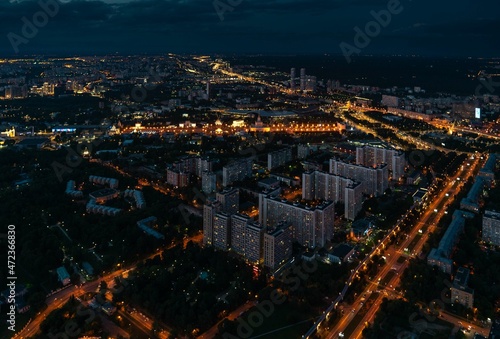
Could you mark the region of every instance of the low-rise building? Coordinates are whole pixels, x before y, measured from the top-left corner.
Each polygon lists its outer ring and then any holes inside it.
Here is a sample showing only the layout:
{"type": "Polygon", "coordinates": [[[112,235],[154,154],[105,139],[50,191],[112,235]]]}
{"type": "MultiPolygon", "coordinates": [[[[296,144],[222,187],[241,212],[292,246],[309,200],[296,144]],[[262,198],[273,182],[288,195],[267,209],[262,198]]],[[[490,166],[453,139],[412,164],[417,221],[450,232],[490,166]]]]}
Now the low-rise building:
{"type": "Polygon", "coordinates": [[[456,210],[453,215],[453,219],[442,238],[439,244],[438,248],[433,248],[427,258],[427,263],[432,266],[436,266],[446,273],[451,274],[453,266],[453,260],[450,258],[454,247],[458,241],[460,235],[463,231],[465,223],[465,218],[473,218],[473,214],[460,210],[456,210]]]}
{"type": "Polygon", "coordinates": [[[450,289],[451,293],[451,303],[458,303],[464,306],[469,309],[473,309],[474,295],[474,290],[468,287],[468,281],[470,272],[467,268],[462,267],[458,268],[458,269],[450,289]]]}
{"type": "Polygon", "coordinates": [[[354,255],[355,251],[354,247],[351,246],[346,244],[340,244],[337,246],[327,254],[329,260],[332,262],[340,264],[344,262],[346,262],[354,255]]]}
{"type": "Polygon", "coordinates": [[[64,266],[58,267],[56,271],[58,276],[58,281],[62,283],[63,286],[65,286],[69,284],[70,282],[70,276],[68,272],[64,266]]]}

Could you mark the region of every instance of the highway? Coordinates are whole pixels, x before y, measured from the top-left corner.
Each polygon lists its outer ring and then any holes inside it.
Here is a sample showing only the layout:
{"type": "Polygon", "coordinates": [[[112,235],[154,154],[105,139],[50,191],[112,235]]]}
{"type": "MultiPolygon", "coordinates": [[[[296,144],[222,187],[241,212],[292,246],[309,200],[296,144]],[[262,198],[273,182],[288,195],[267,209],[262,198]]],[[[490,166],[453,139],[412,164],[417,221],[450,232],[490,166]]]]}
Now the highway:
{"type": "MultiPolygon", "coordinates": [[[[407,247],[412,257],[417,256],[421,251],[423,246],[428,239],[428,237],[434,230],[438,222],[445,213],[448,206],[452,201],[448,196],[453,197],[459,192],[461,188],[468,179],[477,172],[478,166],[482,163],[480,157],[476,157],[471,163],[468,158],[464,163],[470,162],[471,166],[464,165],[455,175],[447,180],[446,188],[442,189],[429,205],[421,216],[419,221],[411,230],[401,245],[388,247],[384,254],[386,258],[386,263],[373,279],[372,282],[384,281],[388,280],[388,283],[383,287],[393,290],[399,285],[401,275],[409,264],[409,260],[406,260],[401,263],[401,258],[398,263],[399,258],[405,251],[403,250],[407,247]],[[423,226],[427,226],[426,232],[420,233],[419,231],[423,226]],[[442,205],[441,209],[436,212],[434,211],[442,205]],[[462,180],[455,180],[460,177],[462,180]]],[[[344,315],[333,328],[325,333],[319,333],[328,338],[340,338],[339,333],[343,333],[344,336],[350,338],[360,338],[363,330],[367,324],[372,322],[386,294],[381,292],[358,323],[352,333],[345,333],[346,327],[347,329],[359,311],[362,296],[371,292],[374,288],[373,284],[369,284],[354,302],[353,306],[355,310],[354,314],[344,315]]]]}

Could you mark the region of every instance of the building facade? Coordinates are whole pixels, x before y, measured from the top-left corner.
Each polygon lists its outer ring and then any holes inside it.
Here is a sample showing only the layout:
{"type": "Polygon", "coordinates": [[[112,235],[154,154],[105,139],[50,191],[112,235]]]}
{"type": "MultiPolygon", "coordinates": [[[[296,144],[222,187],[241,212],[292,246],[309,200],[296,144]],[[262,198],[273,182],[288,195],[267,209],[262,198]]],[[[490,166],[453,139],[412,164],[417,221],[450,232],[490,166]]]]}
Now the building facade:
{"type": "Polygon", "coordinates": [[[361,165],[352,164],[343,162],[337,159],[330,159],[330,173],[357,181],[363,182],[363,187],[364,193],[368,195],[381,196],[389,186],[389,173],[387,164],[382,164],[375,167],[369,167],[361,165]]]}
{"type": "Polygon", "coordinates": [[[495,245],[496,246],[500,246],[500,213],[494,211],[490,211],[486,210],[483,216],[482,225],[482,240],[495,245]]]}
{"type": "Polygon", "coordinates": [[[305,200],[330,200],[335,203],[340,202],[344,203],[345,208],[344,212],[345,218],[352,221],[362,208],[363,191],[363,187],[362,183],[345,177],[328,173],[317,171],[304,172],[302,178],[302,198],[305,200]]]}
{"type": "Polygon", "coordinates": [[[305,206],[298,203],[292,203],[286,200],[273,196],[267,196],[261,199],[259,209],[260,213],[264,213],[262,218],[263,226],[270,226],[278,224],[281,222],[291,223],[293,239],[298,241],[302,246],[306,246],[310,248],[325,246],[327,242],[333,237],[334,219],[334,203],[330,200],[316,206],[305,206]]]}
{"type": "Polygon", "coordinates": [[[252,167],[253,163],[252,159],[242,159],[233,162],[224,166],[222,171],[223,177],[223,186],[225,187],[230,185],[236,181],[240,181],[244,179],[252,176],[252,167]]]}
{"type": "Polygon", "coordinates": [[[470,272],[469,269],[463,267],[459,267],[456,274],[451,287],[450,286],[451,298],[451,303],[458,303],[464,306],[469,309],[473,309],[474,297],[474,290],[468,286],[468,281],[470,272]]]}
{"type": "Polygon", "coordinates": [[[238,213],[239,209],[239,188],[227,188],[222,191],[216,193],[216,200],[220,202],[222,210],[226,213],[230,214],[234,214],[238,213]]]}
{"type": "Polygon", "coordinates": [[[263,258],[264,266],[270,268],[272,272],[279,268],[289,260],[292,254],[292,233],[291,224],[287,223],[281,223],[274,227],[267,230],[263,237],[263,258]]]}
{"type": "Polygon", "coordinates": [[[284,165],[289,162],[293,160],[292,153],[292,149],[290,148],[287,148],[280,150],[269,153],[268,154],[267,169],[270,170],[284,165]]]}
{"type": "Polygon", "coordinates": [[[215,173],[209,171],[205,171],[201,174],[202,182],[202,191],[205,193],[210,194],[216,191],[217,187],[217,177],[215,173]]]}

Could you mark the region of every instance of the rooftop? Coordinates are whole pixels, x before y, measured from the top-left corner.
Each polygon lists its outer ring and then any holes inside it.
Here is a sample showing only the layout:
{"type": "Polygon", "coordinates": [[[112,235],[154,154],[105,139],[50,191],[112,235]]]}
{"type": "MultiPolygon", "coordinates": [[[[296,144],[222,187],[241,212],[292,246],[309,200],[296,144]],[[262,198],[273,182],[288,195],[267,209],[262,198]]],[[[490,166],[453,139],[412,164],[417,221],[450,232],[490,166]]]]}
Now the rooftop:
{"type": "Polygon", "coordinates": [[[341,244],[337,246],[330,252],[333,256],[335,256],[339,258],[343,258],[349,254],[353,249],[354,248],[349,245],[345,244],[341,244]]]}
{"type": "Polygon", "coordinates": [[[93,198],[97,198],[104,197],[115,194],[118,192],[117,190],[109,188],[105,188],[94,192],[90,194],[93,198]]]}
{"type": "Polygon", "coordinates": [[[469,273],[470,275],[470,270],[466,268],[462,267],[459,267],[455,276],[453,283],[461,287],[467,287],[468,283],[469,273]]]}

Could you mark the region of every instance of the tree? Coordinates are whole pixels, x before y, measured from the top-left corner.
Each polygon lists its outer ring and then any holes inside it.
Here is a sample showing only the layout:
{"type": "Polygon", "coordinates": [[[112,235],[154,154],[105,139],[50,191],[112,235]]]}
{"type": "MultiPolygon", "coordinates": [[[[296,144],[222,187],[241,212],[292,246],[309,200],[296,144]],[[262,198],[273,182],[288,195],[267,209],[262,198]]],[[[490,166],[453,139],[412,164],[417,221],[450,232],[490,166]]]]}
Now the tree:
{"type": "Polygon", "coordinates": [[[99,288],[101,292],[106,291],[108,287],[106,282],[103,280],[102,280],[99,285],[99,288]]]}

